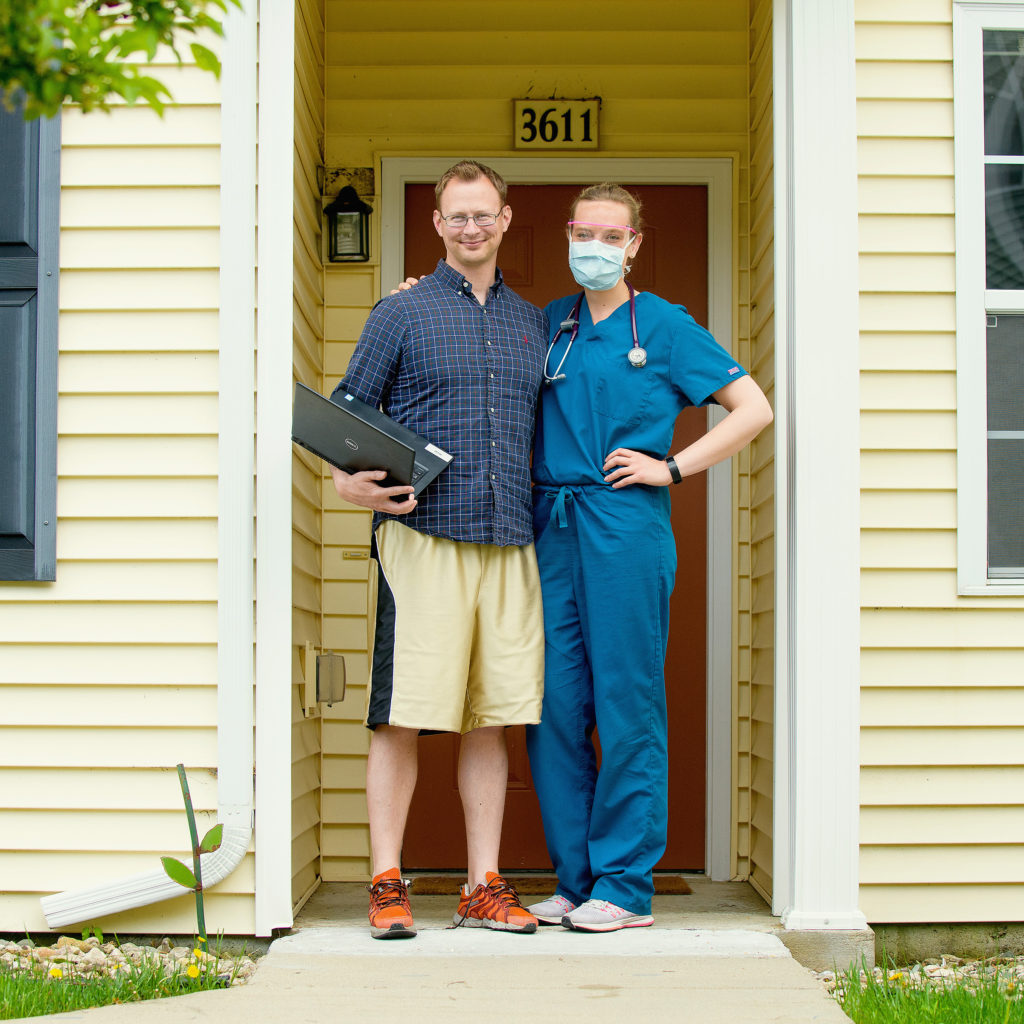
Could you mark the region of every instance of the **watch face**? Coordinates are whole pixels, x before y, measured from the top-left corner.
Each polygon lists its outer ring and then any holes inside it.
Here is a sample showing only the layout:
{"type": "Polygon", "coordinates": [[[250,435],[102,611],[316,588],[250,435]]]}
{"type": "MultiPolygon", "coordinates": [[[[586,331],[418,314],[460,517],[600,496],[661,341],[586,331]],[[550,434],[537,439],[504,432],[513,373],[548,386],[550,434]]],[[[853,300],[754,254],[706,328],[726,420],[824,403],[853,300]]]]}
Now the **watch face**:
{"type": "Polygon", "coordinates": [[[645,366],[647,359],[647,354],[645,349],[635,345],[628,353],[627,357],[631,365],[637,368],[645,366]]]}

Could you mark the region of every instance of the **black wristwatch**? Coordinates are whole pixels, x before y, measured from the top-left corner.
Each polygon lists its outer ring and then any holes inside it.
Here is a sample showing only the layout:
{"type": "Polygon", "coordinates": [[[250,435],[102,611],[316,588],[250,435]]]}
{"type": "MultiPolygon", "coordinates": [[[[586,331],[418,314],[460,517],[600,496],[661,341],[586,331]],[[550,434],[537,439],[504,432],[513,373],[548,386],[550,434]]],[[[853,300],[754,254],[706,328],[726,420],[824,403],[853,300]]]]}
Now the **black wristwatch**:
{"type": "Polygon", "coordinates": [[[671,484],[678,484],[682,482],[683,478],[680,472],[673,456],[669,456],[665,460],[671,476],[671,484]]]}

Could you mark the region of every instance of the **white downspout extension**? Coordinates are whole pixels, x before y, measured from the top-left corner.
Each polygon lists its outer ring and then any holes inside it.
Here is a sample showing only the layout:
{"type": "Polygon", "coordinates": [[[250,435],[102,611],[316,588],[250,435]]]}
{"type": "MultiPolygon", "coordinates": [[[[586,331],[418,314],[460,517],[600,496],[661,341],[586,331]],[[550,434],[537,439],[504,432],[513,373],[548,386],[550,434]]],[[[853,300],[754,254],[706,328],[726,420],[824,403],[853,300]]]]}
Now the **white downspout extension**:
{"type": "MultiPolygon", "coordinates": [[[[169,879],[161,867],[153,870],[88,888],[64,892],[41,898],[41,902],[48,926],[53,930],[82,921],[100,921],[116,913],[187,894],[192,891],[169,879]]],[[[225,825],[222,845],[214,852],[200,856],[204,891],[223,879],[235,869],[248,849],[252,829],[225,825]]],[[[168,773],[168,779],[178,780],[174,773],[168,773]]]]}
{"type": "MultiPolygon", "coordinates": [[[[244,12],[230,5],[224,20],[225,36],[222,66],[221,221],[219,352],[218,630],[218,820],[224,827],[221,847],[200,857],[204,891],[233,873],[249,849],[253,830],[253,641],[254,392],[257,43],[255,3],[247,3],[244,12]]],[[[159,868],[88,888],[48,895],[40,900],[49,928],[57,929],[79,921],[94,920],[189,893],[159,868]]]]}

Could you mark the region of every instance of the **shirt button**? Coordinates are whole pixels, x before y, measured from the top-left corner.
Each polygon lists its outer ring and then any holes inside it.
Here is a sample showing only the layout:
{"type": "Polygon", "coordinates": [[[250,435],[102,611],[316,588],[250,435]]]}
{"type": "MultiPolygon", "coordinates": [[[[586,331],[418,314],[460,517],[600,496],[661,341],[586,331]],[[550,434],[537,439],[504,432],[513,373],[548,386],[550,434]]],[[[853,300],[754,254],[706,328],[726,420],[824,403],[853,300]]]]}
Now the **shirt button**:
{"type": "Polygon", "coordinates": [[[493,407],[492,406],[489,410],[489,412],[493,414],[495,411],[493,407]]]}
{"type": "Polygon", "coordinates": [[[496,447],[496,442],[492,441],[491,443],[492,447],[496,447]]]}
{"type": "Polygon", "coordinates": [[[490,379],[494,379],[494,374],[492,373],[488,376],[490,376],[490,379]]]}
{"type": "Polygon", "coordinates": [[[494,480],[496,479],[496,475],[495,474],[491,474],[491,479],[494,480]]]}

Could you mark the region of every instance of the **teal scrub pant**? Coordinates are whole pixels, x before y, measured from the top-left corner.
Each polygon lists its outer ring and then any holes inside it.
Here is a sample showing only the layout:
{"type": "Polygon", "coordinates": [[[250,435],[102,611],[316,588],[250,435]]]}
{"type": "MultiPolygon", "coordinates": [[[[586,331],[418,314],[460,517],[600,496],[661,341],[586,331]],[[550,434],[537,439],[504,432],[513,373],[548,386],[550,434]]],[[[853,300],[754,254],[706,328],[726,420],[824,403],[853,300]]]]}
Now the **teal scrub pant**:
{"type": "Polygon", "coordinates": [[[556,488],[536,485],[534,515],[535,541],[542,588],[545,634],[545,686],[541,724],[526,727],[531,770],[541,809],[548,850],[558,877],[558,893],[577,905],[591,898],[605,900],[638,914],[650,913],[654,867],[664,853],[667,831],[667,720],[664,675],[670,598],[677,566],[667,489],[635,486],[616,491],[606,484],[556,488]],[[592,735],[598,729],[602,761],[599,769],[592,735]]]}

